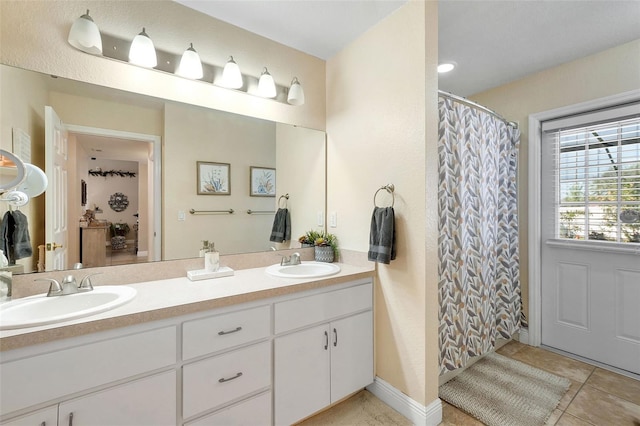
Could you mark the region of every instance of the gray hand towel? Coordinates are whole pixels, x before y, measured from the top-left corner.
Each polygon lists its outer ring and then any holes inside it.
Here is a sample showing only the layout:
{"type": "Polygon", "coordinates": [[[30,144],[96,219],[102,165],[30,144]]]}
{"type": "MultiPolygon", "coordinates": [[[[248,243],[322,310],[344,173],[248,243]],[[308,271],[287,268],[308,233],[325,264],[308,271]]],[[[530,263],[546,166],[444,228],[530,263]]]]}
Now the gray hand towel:
{"type": "Polygon", "coordinates": [[[33,252],[28,229],[28,218],[21,212],[17,210],[12,213],[15,225],[13,232],[13,239],[12,237],[14,259],[20,259],[32,256],[33,252]]]}
{"type": "Polygon", "coordinates": [[[290,215],[288,209],[284,208],[279,208],[275,214],[274,221],[270,238],[270,241],[276,242],[280,243],[291,239],[291,224],[290,215]]]}
{"type": "Polygon", "coordinates": [[[10,211],[7,211],[4,215],[1,222],[0,227],[0,248],[4,253],[9,261],[10,265],[15,263],[11,257],[12,253],[11,246],[12,246],[11,242],[13,238],[13,232],[15,225],[13,217],[10,211]]]}
{"type": "Polygon", "coordinates": [[[368,260],[381,263],[388,264],[396,258],[395,231],[395,224],[394,211],[392,207],[375,207],[372,214],[370,232],[370,242],[368,254],[368,260]]]}

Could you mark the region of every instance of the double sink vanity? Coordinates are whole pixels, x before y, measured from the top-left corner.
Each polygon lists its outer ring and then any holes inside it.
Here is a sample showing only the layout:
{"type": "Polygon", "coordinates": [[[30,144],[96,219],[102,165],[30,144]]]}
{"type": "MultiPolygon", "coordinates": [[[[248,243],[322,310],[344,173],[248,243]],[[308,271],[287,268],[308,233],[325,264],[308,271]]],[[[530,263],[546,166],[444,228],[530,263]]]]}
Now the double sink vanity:
{"type": "MultiPolygon", "coordinates": [[[[198,281],[180,277],[111,286],[94,276],[95,290],[66,296],[51,297],[35,296],[10,302],[20,314],[0,320],[0,425],[235,425],[288,425],[310,416],[373,382],[373,264],[353,263],[317,265],[313,262],[304,262],[296,267],[261,267],[236,270],[234,276],[198,281]],[[50,308],[55,298],[70,306],[50,308]],[[81,316],[64,318],[84,310],[81,316]],[[87,303],[71,301],[84,297],[87,303]]],[[[79,281],[85,271],[73,271],[79,281]]]]}

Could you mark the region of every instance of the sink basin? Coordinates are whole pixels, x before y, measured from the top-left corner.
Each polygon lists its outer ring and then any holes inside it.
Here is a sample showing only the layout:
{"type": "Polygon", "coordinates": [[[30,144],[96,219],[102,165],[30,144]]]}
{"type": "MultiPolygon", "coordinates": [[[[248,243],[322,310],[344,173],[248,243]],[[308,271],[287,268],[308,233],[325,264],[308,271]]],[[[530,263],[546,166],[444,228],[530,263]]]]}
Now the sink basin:
{"type": "Polygon", "coordinates": [[[272,265],[266,268],[266,272],[272,276],[290,278],[313,278],[333,275],[340,272],[340,266],[334,263],[316,262],[303,262],[298,265],[292,265],[282,266],[279,264],[272,265]]]}
{"type": "Polygon", "coordinates": [[[122,305],[133,299],[137,292],[133,287],[124,286],[98,286],[92,291],[63,296],[48,297],[44,294],[14,300],[0,305],[0,330],[12,329],[36,326],[60,322],[92,315],[110,310],[122,305]]]}

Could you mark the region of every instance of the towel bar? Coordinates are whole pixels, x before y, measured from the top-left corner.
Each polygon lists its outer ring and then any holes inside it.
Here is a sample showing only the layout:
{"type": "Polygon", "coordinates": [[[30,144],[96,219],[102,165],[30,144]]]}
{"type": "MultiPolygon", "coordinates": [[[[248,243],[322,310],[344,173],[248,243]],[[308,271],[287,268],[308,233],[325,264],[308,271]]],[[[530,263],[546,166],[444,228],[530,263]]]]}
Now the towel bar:
{"type": "Polygon", "coordinates": [[[392,197],[392,203],[390,207],[393,207],[395,202],[395,196],[394,192],[395,188],[393,184],[387,184],[387,185],[380,187],[375,193],[373,199],[374,207],[379,207],[376,203],[376,197],[381,190],[386,190],[392,197]]]}
{"type": "Polygon", "coordinates": [[[225,214],[223,213],[233,214],[234,210],[233,209],[223,210],[198,210],[190,209],[189,212],[191,214],[225,214]]]}
{"type": "Polygon", "coordinates": [[[275,211],[257,211],[249,209],[246,212],[246,213],[251,215],[252,214],[275,214],[275,211]]]}

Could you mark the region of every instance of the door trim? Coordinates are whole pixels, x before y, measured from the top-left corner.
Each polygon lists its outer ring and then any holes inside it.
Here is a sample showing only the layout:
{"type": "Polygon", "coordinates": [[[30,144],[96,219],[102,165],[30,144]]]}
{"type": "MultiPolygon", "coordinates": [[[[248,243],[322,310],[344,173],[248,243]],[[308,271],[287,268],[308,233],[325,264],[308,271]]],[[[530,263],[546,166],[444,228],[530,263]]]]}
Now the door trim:
{"type": "Polygon", "coordinates": [[[541,316],[542,305],[541,300],[541,232],[540,228],[541,210],[541,132],[541,122],[547,120],[586,112],[640,100],[640,89],[605,97],[529,115],[528,146],[528,207],[529,217],[528,230],[529,270],[528,275],[529,281],[528,344],[532,346],[540,346],[542,337],[541,316]]]}

